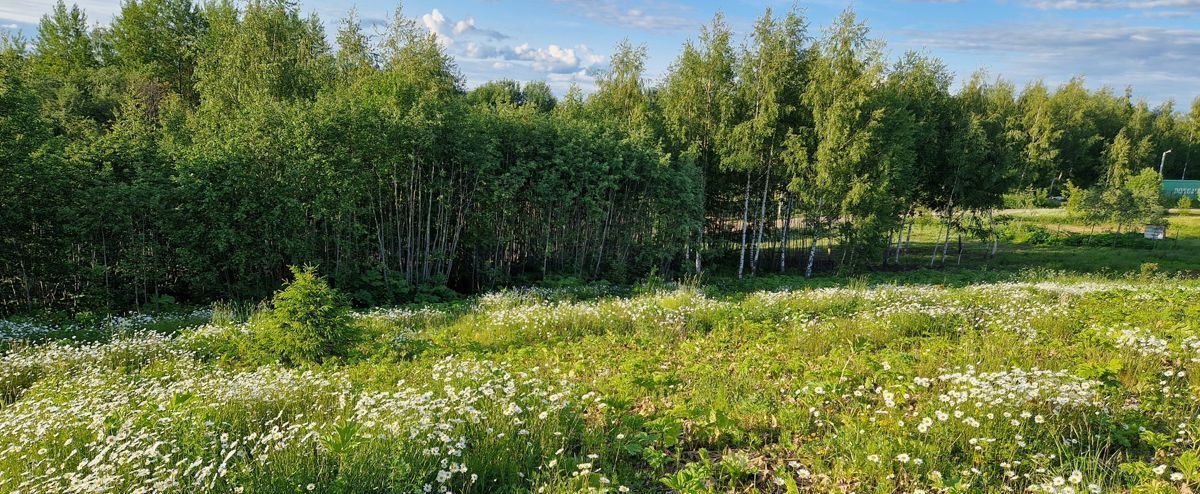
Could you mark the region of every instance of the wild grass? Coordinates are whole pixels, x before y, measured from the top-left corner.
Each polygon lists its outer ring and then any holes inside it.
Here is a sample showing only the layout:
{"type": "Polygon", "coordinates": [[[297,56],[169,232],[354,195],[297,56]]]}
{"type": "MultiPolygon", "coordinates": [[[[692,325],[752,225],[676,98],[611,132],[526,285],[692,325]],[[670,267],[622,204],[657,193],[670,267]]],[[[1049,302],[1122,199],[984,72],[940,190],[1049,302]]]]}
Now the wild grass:
{"type": "Polygon", "coordinates": [[[282,359],[261,324],[279,313],[277,304],[219,303],[209,309],[173,314],[0,321],[0,493],[147,493],[448,492],[471,493],[680,492],[684,493],[905,492],[1192,492],[1200,486],[1200,285],[1190,274],[1197,260],[1157,250],[1057,247],[1009,245],[990,265],[808,280],[782,276],[648,284],[630,289],[597,285],[507,290],[447,304],[354,311],[326,359],[282,359]],[[1019,263],[1022,255],[1038,260],[1036,269],[1019,263]]]}
{"type": "Polygon", "coordinates": [[[637,295],[563,296],[547,290],[494,294],[452,307],[358,312],[352,322],[363,337],[351,352],[334,362],[287,366],[251,354],[254,327],[233,316],[167,333],[137,328],[91,343],[61,339],[15,345],[2,356],[0,379],[0,492],[610,492],[990,492],[1173,491],[1196,487],[1200,402],[1200,308],[1197,282],[1157,276],[1120,279],[1040,274],[1004,282],[946,286],[855,283],[849,287],[724,291],[691,287],[665,288],[637,295]]]}

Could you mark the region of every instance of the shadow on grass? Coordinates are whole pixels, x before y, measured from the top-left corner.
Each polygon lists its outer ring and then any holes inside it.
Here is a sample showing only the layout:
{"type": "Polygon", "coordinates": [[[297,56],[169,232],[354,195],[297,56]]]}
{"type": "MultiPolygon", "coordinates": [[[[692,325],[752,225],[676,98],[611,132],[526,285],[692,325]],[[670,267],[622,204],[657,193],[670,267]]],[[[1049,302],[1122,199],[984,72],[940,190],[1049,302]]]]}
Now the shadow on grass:
{"type": "Polygon", "coordinates": [[[734,293],[764,290],[839,287],[856,284],[937,285],[957,287],[978,283],[1001,282],[1030,277],[1031,271],[1084,276],[1118,277],[1141,272],[1144,263],[1158,264],[1158,272],[1187,277],[1200,276],[1200,239],[1186,238],[1173,243],[1171,248],[1145,249],[1085,246],[1002,244],[996,256],[990,257],[987,247],[975,246],[964,250],[961,263],[953,249],[947,258],[945,266],[941,266],[940,258],[930,267],[930,256],[934,249],[934,243],[913,243],[898,267],[893,264],[885,269],[876,268],[854,273],[841,273],[828,269],[817,271],[811,279],[805,279],[798,268],[783,274],[773,273],[739,279],[732,273],[723,272],[709,278],[704,284],[721,292],[734,293]]]}

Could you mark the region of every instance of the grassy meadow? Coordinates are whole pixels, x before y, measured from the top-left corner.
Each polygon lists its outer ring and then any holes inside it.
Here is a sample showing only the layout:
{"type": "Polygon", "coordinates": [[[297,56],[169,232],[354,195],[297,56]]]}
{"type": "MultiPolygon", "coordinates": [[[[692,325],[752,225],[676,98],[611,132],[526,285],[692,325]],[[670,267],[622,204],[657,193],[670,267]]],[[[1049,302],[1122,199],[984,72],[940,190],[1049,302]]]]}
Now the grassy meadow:
{"type": "MultiPolygon", "coordinates": [[[[1200,485],[1200,284],[1192,275],[1200,266],[1200,216],[1173,215],[1170,241],[1158,246],[1095,247],[1006,238],[995,259],[971,250],[947,269],[881,273],[851,278],[762,277],[742,282],[721,278],[684,284],[648,282],[629,288],[600,285],[505,290],[445,304],[360,310],[345,314],[333,348],[303,346],[275,329],[309,327],[275,321],[286,301],[265,305],[224,303],[196,310],[147,315],[14,318],[0,324],[0,493],[208,493],[401,492],[476,493],[677,492],[682,493],[1191,492],[1200,485]]],[[[1013,212],[1014,220],[1050,232],[1079,230],[1057,211],[1013,212]]],[[[933,246],[936,224],[915,231],[912,264],[933,246]]]]}
{"type": "MultiPolygon", "coordinates": [[[[995,218],[1004,225],[999,228],[1000,244],[995,256],[990,255],[991,243],[975,239],[964,239],[962,261],[957,260],[957,237],[952,237],[946,265],[950,269],[1017,271],[1032,267],[1076,273],[1101,274],[1123,273],[1140,270],[1143,263],[1156,263],[1161,270],[1169,272],[1200,271],[1200,210],[1172,210],[1168,217],[1167,239],[1160,242],[1141,239],[1140,230],[1115,234],[1116,225],[1082,225],[1064,209],[999,210],[995,218]]],[[[911,235],[911,246],[905,250],[905,264],[909,266],[928,266],[935,245],[943,241],[944,227],[935,217],[921,217],[911,235]]]]}

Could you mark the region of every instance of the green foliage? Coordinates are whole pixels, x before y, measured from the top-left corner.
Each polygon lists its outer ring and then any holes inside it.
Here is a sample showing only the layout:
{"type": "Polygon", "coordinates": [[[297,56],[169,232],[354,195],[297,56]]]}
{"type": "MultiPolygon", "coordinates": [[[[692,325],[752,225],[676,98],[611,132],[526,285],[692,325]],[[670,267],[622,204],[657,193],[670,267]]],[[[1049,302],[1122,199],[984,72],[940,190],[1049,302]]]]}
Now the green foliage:
{"type": "Polygon", "coordinates": [[[1110,247],[1142,249],[1174,248],[1170,240],[1164,241],[1159,241],[1147,239],[1139,232],[1122,233],[1077,234],[1062,236],[1049,244],[1082,247],[1110,247]]]}
{"type": "MultiPolygon", "coordinates": [[[[505,291],[474,298],[469,303],[371,310],[354,315],[361,332],[352,358],[292,370],[256,343],[255,328],[225,313],[174,335],[123,332],[88,345],[78,343],[82,327],[53,334],[57,341],[12,346],[0,354],[0,447],[13,453],[0,459],[0,478],[27,478],[24,491],[51,492],[98,475],[124,492],[155,485],[165,492],[294,492],[422,491],[427,484],[465,493],[486,486],[488,492],[827,492],[852,483],[862,492],[972,492],[968,486],[1051,487],[1058,484],[1105,492],[1181,490],[1197,480],[1197,423],[1193,393],[1200,363],[1194,361],[1196,280],[1158,276],[1071,276],[1045,270],[952,288],[944,272],[902,273],[889,284],[863,277],[826,287],[795,277],[759,278],[764,290],[732,285],[658,289],[640,294],[578,298],[578,286],[505,291]],[[191,463],[155,455],[108,456],[103,445],[141,450],[167,447],[214,470],[183,475],[191,463]]],[[[82,316],[79,324],[161,327],[163,322],[131,316],[132,325],[82,316]]],[[[286,290],[320,279],[301,269],[286,290]]],[[[222,312],[243,314],[247,308],[227,305],[222,312]]]]}
{"type": "Polygon", "coordinates": [[[1176,460],[1174,466],[1183,476],[1184,480],[1194,483],[1200,481],[1200,452],[1193,450],[1182,452],[1176,460]]]}
{"type": "Polygon", "coordinates": [[[267,311],[255,317],[251,324],[255,337],[269,354],[275,355],[284,363],[295,365],[307,363],[319,363],[332,358],[345,356],[358,337],[356,328],[351,322],[349,303],[343,295],[329,286],[325,279],[318,276],[314,267],[309,266],[304,268],[292,267],[293,279],[275,294],[267,311]]]}
{"type": "Polygon", "coordinates": [[[1106,223],[1116,224],[1118,233],[1127,227],[1145,224],[1163,224],[1167,212],[1160,203],[1161,177],[1154,171],[1147,168],[1136,175],[1126,178],[1118,171],[1111,172],[1113,178],[1107,186],[1082,189],[1070,183],[1066,185],[1068,197],[1066,208],[1068,212],[1086,224],[1095,226],[1106,223]]]}
{"type": "Polygon", "coordinates": [[[1139,269],[1139,276],[1143,279],[1150,279],[1159,273],[1160,268],[1159,264],[1147,262],[1142,264],[1139,269]]]}
{"type": "MultiPolygon", "coordinates": [[[[886,110],[889,94],[873,91],[885,74],[880,44],[869,39],[866,25],[861,23],[853,10],[847,8],[818,44],[820,52],[813,64],[812,81],[804,91],[803,100],[812,110],[813,125],[818,141],[801,179],[793,182],[792,188],[806,192],[807,215],[827,222],[840,217],[855,217],[855,222],[839,224],[842,241],[848,245],[850,265],[859,263],[857,256],[870,254],[898,218],[904,197],[898,192],[905,185],[897,179],[904,178],[913,162],[908,122],[890,120],[893,114],[886,110]]],[[[825,236],[835,225],[817,223],[812,226],[815,238],[825,236]]]]}
{"type": "MultiPolygon", "coordinates": [[[[148,78],[152,84],[162,84],[166,90],[181,96],[185,101],[196,102],[195,75],[198,51],[194,44],[206,35],[207,26],[199,8],[190,0],[134,0],[124,4],[119,14],[113,21],[107,40],[111,45],[113,56],[111,63],[129,72],[148,78]]],[[[148,87],[153,90],[162,91],[161,87],[148,87]]]]}
{"type": "Polygon", "coordinates": [[[710,466],[703,463],[691,463],[670,475],[663,477],[660,481],[664,486],[673,491],[683,494],[707,494],[715,491],[708,486],[712,475],[710,466]]]}
{"type": "Polygon", "coordinates": [[[518,106],[528,106],[542,112],[548,112],[553,110],[557,103],[556,99],[546,83],[539,81],[530,82],[523,86],[518,82],[510,80],[488,82],[470,91],[466,97],[467,101],[472,104],[495,107],[503,105],[518,106]]]}
{"type": "Polygon", "coordinates": [[[1070,233],[1054,232],[1040,226],[1018,223],[1004,230],[1003,235],[1014,243],[1044,246],[1091,247],[1107,247],[1125,249],[1139,249],[1150,250],[1175,248],[1175,244],[1169,239],[1162,241],[1146,239],[1141,233],[1134,232],[1120,233],[1111,232],[1103,233],[1070,233]]]}
{"type": "Polygon", "coordinates": [[[1066,210],[1085,224],[1090,225],[1095,225],[1107,220],[1111,214],[1110,205],[1103,200],[1103,196],[1098,191],[1091,189],[1084,189],[1076,186],[1072,183],[1068,182],[1065,189],[1067,199],[1066,210]]]}
{"type": "Polygon", "coordinates": [[[1048,208],[1059,207],[1060,203],[1050,198],[1047,190],[1037,190],[1030,188],[1020,190],[1016,190],[1004,195],[1003,200],[1003,207],[1011,209],[1021,209],[1048,208]]]}
{"type": "Polygon", "coordinates": [[[1124,367],[1123,361],[1117,359],[1113,359],[1106,362],[1086,362],[1080,365],[1076,370],[1076,374],[1081,377],[1098,381],[1103,383],[1108,386],[1117,386],[1121,383],[1117,379],[1124,367]]]}
{"type": "MultiPolygon", "coordinates": [[[[132,0],[124,2],[108,26],[93,26],[83,9],[59,1],[41,21],[31,42],[0,35],[0,258],[0,313],[69,309],[117,310],[264,298],[276,290],[289,265],[324,265],[329,282],[361,306],[448,301],[462,293],[558,279],[631,283],[654,271],[667,280],[735,269],[742,276],[794,269],[854,273],[883,264],[912,263],[906,228],[936,222],[943,266],[955,236],[997,244],[1001,226],[990,214],[997,206],[1041,206],[1068,187],[1075,211],[1089,225],[1114,224],[1121,232],[1161,218],[1153,176],[1138,169],[1171,148],[1177,158],[1196,154],[1200,100],[1184,115],[1168,103],[1156,108],[1105,88],[1092,92],[1080,78],[1052,89],[1035,82],[1019,92],[1011,83],[977,73],[953,93],[953,75],[937,58],[909,52],[889,64],[884,43],[849,9],[816,40],[800,10],[765,11],[742,49],[720,14],[685,46],[660,85],[645,79],[646,49],[631,40],[618,45],[593,95],[575,88],[558,98],[546,82],[491,81],[468,91],[461,71],[436,37],[400,9],[371,37],[354,11],[339,22],[331,44],[322,20],[289,1],[132,0]]],[[[1182,174],[1187,159],[1167,159],[1164,174],[1182,174]]]]}

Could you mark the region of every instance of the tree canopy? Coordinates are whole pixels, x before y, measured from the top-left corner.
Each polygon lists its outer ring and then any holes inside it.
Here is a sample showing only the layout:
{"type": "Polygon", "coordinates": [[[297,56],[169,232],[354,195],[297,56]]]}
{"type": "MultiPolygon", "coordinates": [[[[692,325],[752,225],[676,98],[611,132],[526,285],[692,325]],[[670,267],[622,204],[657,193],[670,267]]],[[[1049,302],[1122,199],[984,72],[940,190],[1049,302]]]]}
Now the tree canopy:
{"type": "Polygon", "coordinates": [[[994,238],[990,212],[1013,198],[1070,195],[1074,211],[1127,227],[1162,216],[1155,207],[1158,158],[1170,148],[1165,176],[1183,176],[1200,137],[1200,99],[1184,115],[1169,101],[1156,108],[1110,89],[1089,90],[1081,78],[1053,88],[1037,81],[1018,91],[1011,83],[979,73],[952,91],[954,75],[931,55],[911,52],[889,61],[884,46],[850,8],[817,35],[799,10],[766,11],[742,40],[719,14],[684,46],[660,84],[649,82],[645,47],[628,40],[618,45],[590,95],[576,88],[559,98],[544,81],[492,81],[471,88],[437,39],[398,9],[380,36],[367,36],[353,10],[338,23],[330,44],[323,21],[284,1],[128,0],[108,26],[91,26],[83,9],[58,2],[28,43],[5,36],[0,44],[0,220],[0,313],[48,307],[131,307],[160,299],[262,298],[274,292],[292,265],[314,265],[361,306],[423,300],[501,285],[571,279],[628,282],[653,272],[669,276],[718,269],[748,277],[770,270],[851,270],[899,260],[916,215],[934,214],[945,228],[939,259],[944,263],[952,235],[994,238]]]}

